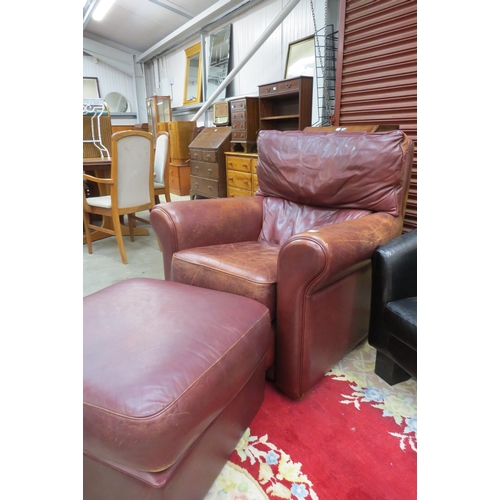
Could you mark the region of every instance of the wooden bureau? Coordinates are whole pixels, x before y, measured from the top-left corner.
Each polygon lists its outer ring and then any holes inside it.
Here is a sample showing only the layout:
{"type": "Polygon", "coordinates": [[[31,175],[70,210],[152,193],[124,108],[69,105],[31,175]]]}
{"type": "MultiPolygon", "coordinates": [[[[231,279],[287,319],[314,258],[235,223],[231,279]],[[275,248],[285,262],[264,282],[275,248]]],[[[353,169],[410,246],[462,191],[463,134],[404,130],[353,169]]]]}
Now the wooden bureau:
{"type": "Polygon", "coordinates": [[[254,195],[258,187],[257,171],[256,171],[258,155],[255,153],[226,152],[227,197],[241,197],[254,195]]]}
{"type": "Polygon", "coordinates": [[[230,100],[230,113],[232,130],[230,147],[231,151],[252,152],[256,152],[256,142],[259,125],[259,97],[242,97],[230,100]]]}
{"type": "Polygon", "coordinates": [[[226,166],[224,153],[230,150],[231,127],[226,127],[205,127],[196,137],[189,146],[190,160],[190,196],[192,200],[197,196],[205,198],[221,198],[227,196],[226,181],[226,166]]]}

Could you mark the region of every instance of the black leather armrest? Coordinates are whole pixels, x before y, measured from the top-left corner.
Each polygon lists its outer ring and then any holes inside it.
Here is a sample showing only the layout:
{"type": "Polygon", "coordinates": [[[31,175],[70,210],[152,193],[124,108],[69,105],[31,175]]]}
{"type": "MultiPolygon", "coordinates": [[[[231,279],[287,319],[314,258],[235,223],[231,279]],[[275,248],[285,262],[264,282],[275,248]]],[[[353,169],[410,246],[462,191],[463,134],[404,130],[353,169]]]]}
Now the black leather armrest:
{"type": "Polygon", "coordinates": [[[417,296],[417,229],[403,235],[376,249],[372,256],[372,265],[373,299],[381,301],[384,305],[388,302],[405,298],[417,296]]]}

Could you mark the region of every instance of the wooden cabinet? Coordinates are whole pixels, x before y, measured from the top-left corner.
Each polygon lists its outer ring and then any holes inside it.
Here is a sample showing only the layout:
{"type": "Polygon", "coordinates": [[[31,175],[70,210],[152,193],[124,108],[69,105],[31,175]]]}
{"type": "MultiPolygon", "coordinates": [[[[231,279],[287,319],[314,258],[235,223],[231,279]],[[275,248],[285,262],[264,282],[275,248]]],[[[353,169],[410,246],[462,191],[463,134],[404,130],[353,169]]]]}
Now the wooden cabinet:
{"type": "Polygon", "coordinates": [[[226,175],[225,152],[229,151],[231,135],[231,127],[205,127],[196,137],[189,146],[190,160],[190,182],[191,186],[190,193],[191,198],[198,196],[206,198],[219,198],[227,196],[226,181],[226,175]]]}
{"type": "Polygon", "coordinates": [[[190,170],[189,145],[192,141],[196,124],[194,121],[175,121],[166,123],[162,122],[158,124],[158,131],[162,130],[169,133],[170,162],[168,170],[169,184],[170,192],[180,196],[185,196],[190,194],[190,170]]]}
{"type": "Polygon", "coordinates": [[[150,131],[153,135],[155,141],[158,130],[158,123],[163,122],[169,122],[172,120],[170,96],[154,96],[146,98],[146,104],[149,133],[150,131]]]}
{"type": "Polygon", "coordinates": [[[258,154],[252,153],[226,152],[226,167],[227,189],[227,197],[251,196],[255,194],[258,186],[256,166],[257,166],[258,154]]]}
{"type": "Polygon", "coordinates": [[[231,137],[231,143],[230,147],[231,151],[252,152],[256,152],[256,140],[259,127],[259,97],[244,97],[235,99],[229,101],[232,132],[231,137]]]}
{"type": "Polygon", "coordinates": [[[259,100],[260,130],[267,130],[272,129],[281,130],[302,130],[306,127],[311,126],[312,112],[313,77],[302,76],[259,86],[259,100]]]}

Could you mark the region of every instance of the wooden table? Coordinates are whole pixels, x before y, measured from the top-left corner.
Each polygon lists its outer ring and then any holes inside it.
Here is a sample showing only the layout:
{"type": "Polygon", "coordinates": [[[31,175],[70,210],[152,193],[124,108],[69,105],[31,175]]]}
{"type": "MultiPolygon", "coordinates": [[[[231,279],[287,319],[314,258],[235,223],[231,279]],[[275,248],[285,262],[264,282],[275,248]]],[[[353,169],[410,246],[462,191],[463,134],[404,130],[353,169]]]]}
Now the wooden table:
{"type": "MultiPolygon", "coordinates": [[[[111,158],[87,158],[83,157],[83,171],[99,178],[109,178],[111,169],[111,158]]],[[[103,216],[101,226],[109,229],[113,229],[113,225],[111,217],[107,216],[103,216]]],[[[96,241],[102,239],[112,236],[108,234],[100,232],[96,232],[91,235],[92,241],[96,241]]],[[[149,236],[149,231],[144,228],[134,228],[134,236],[149,236]]],[[[102,184],[98,184],[99,194],[102,196],[109,194],[109,186],[102,184]]],[[[122,224],[121,228],[123,236],[130,236],[129,227],[122,224]]],[[[87,243],[85,234],[83,237],[83,244],[87,243]]]]}

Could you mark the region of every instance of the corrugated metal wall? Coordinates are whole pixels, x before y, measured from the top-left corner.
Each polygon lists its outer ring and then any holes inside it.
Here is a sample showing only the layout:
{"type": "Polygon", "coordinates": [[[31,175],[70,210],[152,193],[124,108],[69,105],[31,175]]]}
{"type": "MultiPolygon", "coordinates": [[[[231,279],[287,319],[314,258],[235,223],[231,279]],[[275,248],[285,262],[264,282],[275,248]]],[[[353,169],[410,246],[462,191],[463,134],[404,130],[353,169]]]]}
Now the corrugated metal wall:
{"type": "Polygon", "coordinates": [[[414,141],[415,149],[411,182],[404,223],[404,232],[417,228],[417,0],[340,0],[339,48],[337,67],[335,125],[364,124],[397,124],[414,141]]]}

